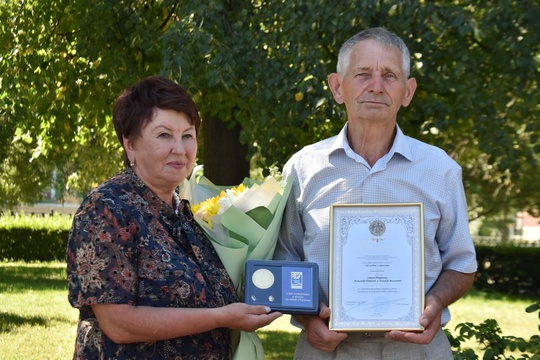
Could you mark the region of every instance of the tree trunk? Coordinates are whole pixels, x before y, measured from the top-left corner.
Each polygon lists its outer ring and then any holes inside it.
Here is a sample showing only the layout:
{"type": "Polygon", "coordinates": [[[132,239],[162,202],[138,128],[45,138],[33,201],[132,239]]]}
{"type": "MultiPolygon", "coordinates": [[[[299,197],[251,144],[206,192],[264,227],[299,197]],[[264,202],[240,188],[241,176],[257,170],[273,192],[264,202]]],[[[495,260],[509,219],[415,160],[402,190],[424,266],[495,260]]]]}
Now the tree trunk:
{"type": "Polygon", "coordinates": [[[240,143],[240,126],[236,125],[234,128],[230,129],[220,120],[218,116],[205,115],[202,122],[203,154],[204,175],[216,185],[232,186],[237,185],[242,182],[244,178],[249,176],[250,166],[248,159],[247,161],[248,146],[240,143]]]}

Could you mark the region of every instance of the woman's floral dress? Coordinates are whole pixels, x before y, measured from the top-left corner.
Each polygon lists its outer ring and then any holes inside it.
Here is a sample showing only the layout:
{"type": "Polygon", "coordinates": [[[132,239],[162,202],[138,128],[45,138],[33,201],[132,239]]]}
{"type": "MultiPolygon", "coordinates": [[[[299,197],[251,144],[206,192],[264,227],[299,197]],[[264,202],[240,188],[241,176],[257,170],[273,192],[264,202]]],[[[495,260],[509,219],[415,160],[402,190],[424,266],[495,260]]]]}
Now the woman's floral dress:
{"type": "Polygon", "coordinates": [[[72,306],[80,310],[74,358],[83,359],[230,359],[230,343],[229,330],[222,328],[199,334],[149,343],[115,344],[103,334],[90,305],[109,303],[161,307],[204,308],[219,307],[238,301],[230,279],[210,242],[196,224],[187,201],[181,201],[176,212],[153,193],[135,174],[130,168],[106,181],[84,199],[74,218],[67,249],[67,265],[69,289],[69,300],[72,306]]]}

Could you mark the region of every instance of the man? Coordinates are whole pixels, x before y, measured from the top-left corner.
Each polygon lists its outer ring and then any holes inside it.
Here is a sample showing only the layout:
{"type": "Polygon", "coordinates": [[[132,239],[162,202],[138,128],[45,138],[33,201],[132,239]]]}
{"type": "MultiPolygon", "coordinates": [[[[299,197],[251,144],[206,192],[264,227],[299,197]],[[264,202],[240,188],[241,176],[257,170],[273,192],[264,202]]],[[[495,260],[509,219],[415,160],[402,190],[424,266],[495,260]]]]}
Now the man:
{"type": "Polygon", "coordinates": [[[475,252],[468,226],[467,207],[459,165],[441,150],[404,135],[397,124],[397,113],[402,106],[409,106],[416,88],[416,80],[410,77],[410,54],[404,42],[394,34],[382,28],[373,28],[360,32],[344,43],[339,53],[337,72],[328,76],[328,84],[337,103],[346,105],[347,123],[338,135],[305,147],[291,158],[284,167],[283,176],[292,176],[294,183],[285,212],[279,239],[274,258],[282,260],[300,260],[318,263],[320,271],[321,298],[323,302],[319,316],[294,316],[293,322],[302,328],[294,359],[452,359],[451,347],[441,327],[450,320],[448,306],[466,293],[472,285],[476,268],[475,252]],[[332,203],[409,203],[424,202],[425,306],[420,322],[425,330],[421,332],[393,331],[378,333],[342,332],[330,331],[327,326],[330,310],[328,306],[329,208],[332,203]]]}

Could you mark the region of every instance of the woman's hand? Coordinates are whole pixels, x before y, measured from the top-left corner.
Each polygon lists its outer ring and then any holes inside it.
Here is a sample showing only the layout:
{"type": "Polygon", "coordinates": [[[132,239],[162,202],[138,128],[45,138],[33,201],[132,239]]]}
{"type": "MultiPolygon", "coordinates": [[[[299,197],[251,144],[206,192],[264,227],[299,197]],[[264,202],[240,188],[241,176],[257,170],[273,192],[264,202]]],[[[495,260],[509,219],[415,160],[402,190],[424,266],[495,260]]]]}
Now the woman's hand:
{"type": "Polygon", "coordinates": [[[307,338],[312,347],[325,352],[332,352],[341,342],[347,338],[347,333],[341,332],[330,331],[328,327],[328,320],[330,316],[330,309],[325,304],[321,304],[321,309],[318,316],[297,315],[295,317],[303,326],[306,332],[307,338]]]}
{"type": "Polygon", "coordinates": [[[216,308],[218,327],[225,327],[233,329],[238,329],[244,331],[251,332],[269,324],[283,315],[279,312],[270,312],[270,307],[250,305],[243,303],[234,303],[220,308],[216,308]]]}
{"type": "Polygon", "coordinates": [[[111,340],[118,343],[149,342],[168,339],[200,333],[223,327],[251,331],[267,325],[282,315],[280,312],[269,313],[270,309],[264,306],[255,306],[242,303],[235,303],[223,307],[213,308],[183,308],[134,306],[123,304],[104,304],[92,305],[92,308],[103,331],[111,340]]]}

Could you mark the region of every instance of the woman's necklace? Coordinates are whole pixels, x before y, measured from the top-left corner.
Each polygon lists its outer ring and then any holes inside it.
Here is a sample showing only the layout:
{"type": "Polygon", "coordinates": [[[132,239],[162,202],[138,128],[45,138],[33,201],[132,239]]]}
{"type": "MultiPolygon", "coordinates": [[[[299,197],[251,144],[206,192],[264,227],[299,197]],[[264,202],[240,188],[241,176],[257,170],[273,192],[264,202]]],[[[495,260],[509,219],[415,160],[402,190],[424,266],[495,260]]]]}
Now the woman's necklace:
{"type": "Polygon", "coordinates": [[[173,200],[174,212],[177,216],[178,215],[178,211],[180,204],[180,199],[176,191],[173,191],[173,200]]]}

